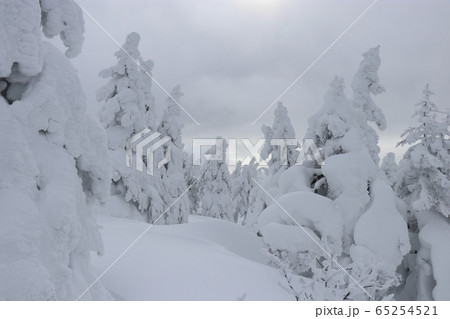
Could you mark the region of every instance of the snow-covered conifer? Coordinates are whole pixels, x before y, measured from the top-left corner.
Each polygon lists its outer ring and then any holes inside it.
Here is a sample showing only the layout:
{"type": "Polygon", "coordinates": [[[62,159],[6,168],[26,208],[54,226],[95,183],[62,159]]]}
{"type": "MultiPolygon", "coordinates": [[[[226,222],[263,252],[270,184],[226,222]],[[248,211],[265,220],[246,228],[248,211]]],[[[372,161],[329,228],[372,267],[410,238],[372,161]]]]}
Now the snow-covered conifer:
{"type": "Polygon", "coordinates": [[[256,203],[251,203],[252,197],[251,195],[254,188],[257,187],[254,182],[253,179],[257,177],[257,168],[258,164],[252,159],[250,163],[241,167],[241,162],[238,162],[238,164],[233,175],[233,200],[236,205],[236,213],[235,219],[237,222],[239,218],[242,224],[249,225],[251,222],[250,218],[247,218],[251,209],[251,205],[256,203]]]}
{"type": "Polygon", "coordinates": [[[180,111],[178,104],[183,94],[180,90],[179,84],[172,91],[170,97],[166,99],[167,106],[163,114],[162,120],[158,127],[158,131],[163,138],[165,136],[170,137],[170,141],[164,144],[160,150],[160,155],[165,156],[170,152],[170,160],[158,171],[161,175],[163,187],[163,192],[161,196],[166,206],[171,208],[166,213],[164,217],[166,224],[173,224],[187,222],[190,211],[190,202],[188,196],[182,196],[188,188],[184,176],[184,153],[183,149],[184,145],[182,141],[182,126],[179,119],[180,111]]]}
{"type": "MultiPolygon", "coordinates": [[[[259,186],[255,185],[251,189],[249,194],[248,205],[249,208],[246,214],[244,223],[246,226],[258,228],[257,223],[258,225],[258,218],[261,213],[267,206],[267,202],[269,202],[265,193],[259,186]]],[[[258,175],[254,179],[262,183],[261,179],[258,175]]]]}
{"type": "Polygon", "coordinates": [[[379,83],[378,72],[381,62],[379,54],[379,46],[376,47],[370,49],[363,54],[363,59],[352,81],[353,99],[354,106],[361,109],[367,116],[367,120],[375,123],[380,130],[384,130],[386,127],[386,120],[382,110],[372,101],[371,94],[377,95],[386,91],[384,87],[379,83]]]}
{"type": "Polygon", "coordinates": [[[427,85],[423,92],[424,96],[418,104],[419,108],[414,114],[418,121],[418,125],[410,128],[402,134],[403,139],[397,145],[412,145],[405,154],[401,163],[399,181],[397,188],[399,195],[407,201],[416,212],[427,210],[431,210],[446,217],[450,216],[450,199],[448,195],[448,190],[450,187],[450,181],[449,177],[450,169],[449,139],[448,141],[449,132],[446,120],[438,120],[438,110],[431,98],[432,93],[427,85]]]}
{"type": "Polygon", "coordinates": [[[161,196],[163,189],[160,174],[148,175],[125,165],[127,141],[136,134],[147,128],[153,131],[157,130],[156,112],[154,104],[154,99],[151,93],[151,80],[149,76],[153,63],[142,59],[138,48],[140,37],[137,33],[131,33],[127,36],[124,46],[115,53],[118,60],[116,65],[101,71],[100,76],[109,79],[108,83],[97,92],[97,100],[105,102],[100,114],[100,118],[106,130],[108,137],[108,143],[113,163],[113,180],[112,195],[123,196],[127,202],[132,203],[148,222],[152,223],[164,212],[165,204],[161,196]]]}
{"type": "Polygon", "coordinates": [[[184,159],[183,163],[185,182],[189,187],[187,194],[190,202],[191,212],[195,214],[200,214],[200,204],[199,189],[200,183],[199,179],[200,173],[200,165],[194,165],[192,155],[188,154],[189,153],[184,153],[184,159]]]}
{"type": "Polygon", "coordinates": [[[382,160],[380,167],[381,170],[384,175],[389,183],[391,187],[395,187],[396,181],[397,181],[398,165],[396,162],[395,158],[395,154],[391,152],[390,152],[386,154],[386,155],[382,160]]]}
{"type": "Polygon", "coordinates": [[[109,146],[111,150],[120,149],[124,149],[127,141],[130,137],[146,128],[156,130],[156,117],[154,103],[154,98],[151,93],[152,83],[151,79],[147,73],[151,74],[151,70],[153,65],[152,61],[144,62],[140,54],[138,47],[140,40],[140,35],[134,32],[128,35],[124,45],[115,54],[118,60],[116,65],[100,72],[100,76],[110,81],[97,92],[97,98],[98,102],[104,101],[105,103],[100,113],[100,118],[106,129],[109,141],[109,146]]]}
{"type": "Polygon", "coordinates": [[[372,99],[372,95],[377,95],[383,93],[385,90],[383,86],[379,83],[378,71],[381,61],[379,54],[380,45],[376,47],[371,48],[363,54],[363,58],[357,71],[353,78],[352,83],[353,97],[352,102],[353,106],[360,110],[365,114],[365,119],[361,122],[363,135],[362,139],[368,149],[371,156],[378,165],[379,158],[378,154],[380,150],[378,146],[378,135],[374,129],[367,122],[373,122],[379,130],[384,130],[386,127],[386,120],[384,114],[380,108],[376,105],[372,99]]]}
{"type": "Polygon", "coordinates": [[[219,137],[218,139],[223,142],[223,147],[216,148],[216,146],[207,151],[207,154],[220,154],[221,159],[210,159],[206,161],[201,168],[199,186],[199,193],[202,210],[202,215],[226,220],[236,222],[235,217],[235,204],[232,195],[232,181],[226,160],[226,151],[228,146],[227,142],[219,137]]]}
{"type": "MultiPolygon", "coordinates": [[[[90,252],[95,251],[101,254],[103,250],[101,238],[92,211],[94,205],[107,200],[109,194],[110,168],[105,132],[89,111],[76,71],[64,55],[50,43],[43,41],[42,30],[48,38],[60,34],[64,44],[68,49],[65,56],[74,57],[80,52],[83,40],[84,23],[80,8],[71,0],[34,0],[16,1],[0,0],[0,39],[2,44],[0,50],[0,147],[2,151],[0,158],[0,275],[0,300],[76,300],[97,277],[90,264],[90,252]]],[[[98,283],[83,295],[82,299],[111,299],[109,293],[98,283]]]]}
{"type": "Polygon", "coordinates": [[[344,79],[336,76],[330,84],[330,88],[325,95],[322,111],[315,114],[308,121],[309,127],[305,136],[306,139],[311,139],[318,148],[320,148],[323,158],[325,159],[333,155],[345,153],[351,151],[352,144],[343,140],[352,129],[357,130],[356,120],[362,116],[352,109],[344,92],[345,86],[344,79]]]}
{"type": "Polygon", "coordinates": [[[450,187],[450,150],[448,118],[439,119],[440,112],[431,99],[433,93],[426,84],[422,100],[416,105],[420,108],[413,113],[419,123],[415,127],[411,127],[402,134],[403,138],[399,145],[410,145],[399,165],[398,181],[396,187],[397,193],[408,204],[410,229],[419,239],[416,246],[412,249],[413,255],[417,250],[416,264],[411,263],[410,278],[414,277],[416,284],[417,294],[416,299],[423,300],[447,300],[450,296],[447,288],[450,283],[450,279],[447,274],[448,262],[440,256],[447,254],[448,249],[441,241],[450,238],[450,226],[448,220],[450,213],[450,200],[448,194],[450,187]]]}
{"type": "Polygon", "coordinates": [[[321,150],[325,163],[320,167],[294,166],[282,172],[278,179],[278,191],[268,191],[276,195],[276,203],[270,204],[259,217],[259,227],[274,263],[284,270],[285,276],[298,299],[338,299],[343,300],[392,299],[388,292],[400,283],[397,268],[410,247],[406,224],[397,208],[397,201],[392,189],[382,177],[378,164],[378,136],[368,123],[374,121],[381,130],[385,125],[384,116],[371,99],[370,94],[383,92],[376,75],[379,64],[378,47],[363,54],[364,58],[353,81],[354,99],[350,101],[345,97],[343,80],[337,77],[332,81],[321,110],[310,119],[306,138],[311,139],[321,150]],[[352,277],[348,276],[336,263],[337,261],[352,277]]]}
{"type": "Polygon", "coordinates": [[[264,125],[261,127],[265,137],[265,143],[261,151],[261,155],[263,159],[267,160],[267,162],[271,175],[275,175],[277,173],[295,165],[299,154],[297,150],[298,144],[296,143],[292,143],[296,137],[295,132],[288,114],[287,108],[280,101],[274,113],[274,120],[271,127],[264,125]]]}

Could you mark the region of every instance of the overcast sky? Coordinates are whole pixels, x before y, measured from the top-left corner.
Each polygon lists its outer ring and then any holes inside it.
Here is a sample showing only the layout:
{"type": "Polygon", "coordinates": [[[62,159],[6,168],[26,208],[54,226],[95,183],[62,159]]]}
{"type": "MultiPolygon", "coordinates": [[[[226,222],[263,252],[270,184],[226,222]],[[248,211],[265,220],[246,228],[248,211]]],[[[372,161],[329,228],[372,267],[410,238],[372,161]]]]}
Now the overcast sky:
{"type": "MultiPolygon", "coordinates": [[[[273,123],[273,108],[252,127],[251,124],[373,1],[351,0],[226,0],[79,0],[80,4],[122,45],[128,33],[135,31],[141,35],[140,50],[143,58],[154,60],[153,76],[169,91],[179,83],[185,95],[181,103],[201,125],[197,125],[187,116],[183,116],[187,147],[191,137],[261,138],[260,125],[273,123]]],[[[281,100],[287,108],[299,138],[305,133],[308,118],[320,108],[329,83],[335,75],[344,77],[347,84],[347,96],[351,98],[350,89],[351,80],[361,60],[361,54],[369,48],[379,45],[382,62],[379,77],[387,92],[373,98],[385,113],[389,128],[379,133],[382,154],[392,151],[402,131],[414,122],[411,118],[414,104],[419,101],[424,84],[429,83],[436,94],[433,99],[440,108],[450,107],[450,0],[380,0],[295,84],[281,100]]],[[[86,38],[82,54],[72,61],[78,69],[91,107],[95,108],[95,91],[106,82],[98,77],[99,71],[116,63],[114,55],[118,48],[115,42],[85,14],[86,38]]],[[[154,84],[153,91],[159,105],[166,99],[164,92],[154,84]]]]}

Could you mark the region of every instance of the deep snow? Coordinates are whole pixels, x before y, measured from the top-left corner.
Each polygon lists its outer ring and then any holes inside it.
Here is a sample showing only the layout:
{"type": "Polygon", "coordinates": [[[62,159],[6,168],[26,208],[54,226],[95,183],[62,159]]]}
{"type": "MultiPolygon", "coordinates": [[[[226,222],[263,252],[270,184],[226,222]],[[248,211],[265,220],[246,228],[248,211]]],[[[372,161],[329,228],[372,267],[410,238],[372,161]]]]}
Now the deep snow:
{"type": "MultiPolygon", "coordinates": [[[[264,244],[261,238],[246,228],[229,222],[212,218],[190,215],[188,224],[172,225],[154,225],[100,280],[117,300],[293,300],[285,279],[278,270],[267,265],[268,260],[263,252],[264,244]]],[[[92,262],[99,275],[143,232],[148,228],[149,224],[140,221],[100,215],[98,219],[105,247],[105,255],[100,257],[93,254],[92,262]]]]}

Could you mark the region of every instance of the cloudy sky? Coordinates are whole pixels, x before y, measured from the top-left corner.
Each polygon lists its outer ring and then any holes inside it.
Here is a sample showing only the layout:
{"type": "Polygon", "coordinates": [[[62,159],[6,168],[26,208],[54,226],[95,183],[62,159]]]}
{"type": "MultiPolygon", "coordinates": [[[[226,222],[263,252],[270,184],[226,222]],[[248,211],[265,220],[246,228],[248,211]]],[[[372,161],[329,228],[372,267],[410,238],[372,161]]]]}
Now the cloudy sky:
{"type": "MultiPolygon", "coordinates": [[[[183,116],[187,146],[191,137],[261,138],[260,125],[272,123],[273,109],[251,125],[270,104],[322,53],[329,47],[360,14],[370,6],[373,0],[226,0],[79,0],[80,5],[86,9],[112,37],[122,44],[127,34],[134,31],[141,35],[141,52],[144,59],[152,59],[155,64],[153,74],[156,80],[169,91],[179,83],[185,95],[181,103],[200,124],[196,125],[187,115],[183,116]]],[[[419,101],[424,83],[430,83],[436,104],[442,108],[450,107],[450,0],[379,0],[281,99],[288,109],[299,139],[305,133],[308,118],[320,108],[330,80],[337,74],[346,79],[348,97],[352,78],[361,60],[361,54],[369,48],[380,44],[382,63],[379,74],[381,83],[385,86],[387,92],[374,98],[375,102],[384,110],[389,127],[379,134],[383,154],[392,151],[402,131],[414,122],[411,118],[414,104],[419,101]]],[[[100,70],[115,64],[114,52],[118,49],[117,44],[85,14],[86,38],[83,53],[73,61],[78,70],[91,106],[96,109],[95,92],[106,81],[97,77],[100,70]]],[[[163,91],[154,84],[153,91],[159,105],[163,104],[166,97],[163,91]]]]}

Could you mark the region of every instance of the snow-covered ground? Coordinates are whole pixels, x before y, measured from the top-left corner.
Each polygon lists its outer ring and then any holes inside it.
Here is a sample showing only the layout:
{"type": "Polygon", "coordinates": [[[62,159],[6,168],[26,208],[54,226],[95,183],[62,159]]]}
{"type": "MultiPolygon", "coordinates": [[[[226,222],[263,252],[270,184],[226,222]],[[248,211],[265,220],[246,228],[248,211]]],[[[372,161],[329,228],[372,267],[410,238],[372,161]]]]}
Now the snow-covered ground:
{"type": "MultiPolygon", "coordinates": [[[[174,225],[154,225],[100,280],[116,299],[123,300],[293,300],[284,278],[278,270],[267,265],[267,259],[262,251],[264,246],[262,239],[242,226],[217,219],[190,215],[188,224],[174,225]]],[[[93,255],[93,264],[99,275],[150,225],[140,221],[100,215],[98,219],[105,246],[105,255],[100,257],[93,255]]]]}

